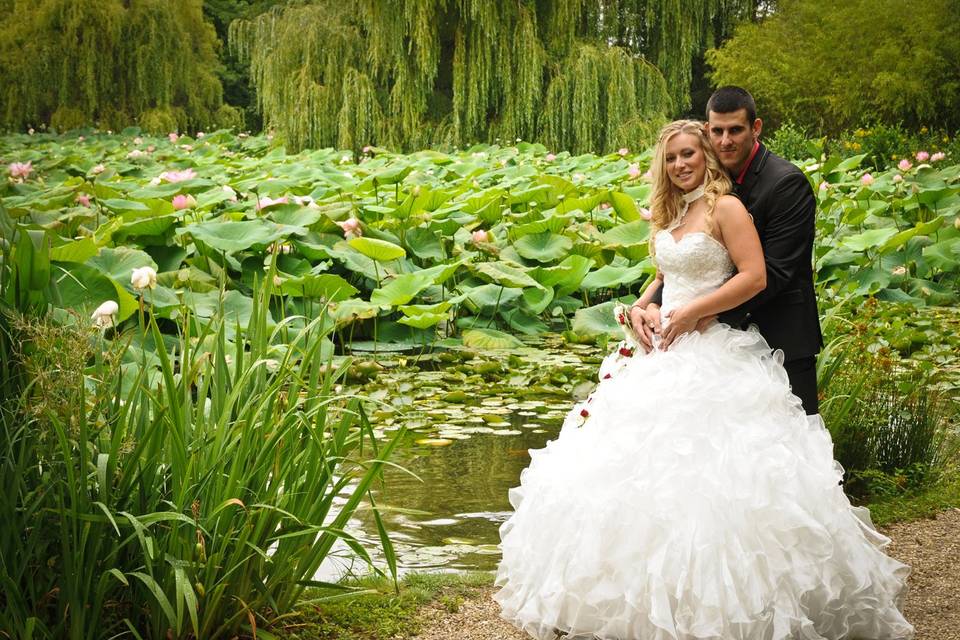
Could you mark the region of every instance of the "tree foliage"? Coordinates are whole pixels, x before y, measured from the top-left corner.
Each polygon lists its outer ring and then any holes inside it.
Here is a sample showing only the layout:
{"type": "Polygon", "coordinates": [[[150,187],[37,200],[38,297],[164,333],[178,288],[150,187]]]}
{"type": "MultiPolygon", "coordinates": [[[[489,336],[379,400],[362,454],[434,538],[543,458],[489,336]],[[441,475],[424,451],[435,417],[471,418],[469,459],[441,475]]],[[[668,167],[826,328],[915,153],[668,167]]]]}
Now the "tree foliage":
{"type": "Polygon", "coordinates": [[[0,75],[5,81],[0,89],[0,126],[13,129],[47,122],[60,129],[92,124],[115,128],[138,122],[147,129],[159,131],[188,127],[207,127],[219,124],[236,124],[236,111],[223,105],[221,85],[216,75],[218,42],[213,27],[203,20],[201,0],[7,0],[0,16],[0,75]]]}
{"type": "Polygon", "coordinates": [[[752,17],[759,9],[757,0],[417,0],[318,0],[279,7],[250,20],[238,20],[230,26],[230,48],[249,64],[264,119],[279,130],[291,148],[377,144],[410,148],[436,143],[466,144],[481,140],[535,138],[552,147],[581,151],[610,149],[651,136],[660,118],[688,107],[693,59],[725,34],[743,17],[752,17]]]}
{"type": "Polygon", "coordinates": [[[906,4],[898,0],[791,0],[780,3],[779,12],[759,23],[741,25],[724,45],[707,53],[713,71],[711,77],[715,84],[737,84],[750,88],[764,116],[775,121],[792,121],[806,128],[830,134],[871,122],[901,123],[910,127],[925,125],[954,129],[960,126],[960,4],[954,0],[927,0],[906,4]]]}

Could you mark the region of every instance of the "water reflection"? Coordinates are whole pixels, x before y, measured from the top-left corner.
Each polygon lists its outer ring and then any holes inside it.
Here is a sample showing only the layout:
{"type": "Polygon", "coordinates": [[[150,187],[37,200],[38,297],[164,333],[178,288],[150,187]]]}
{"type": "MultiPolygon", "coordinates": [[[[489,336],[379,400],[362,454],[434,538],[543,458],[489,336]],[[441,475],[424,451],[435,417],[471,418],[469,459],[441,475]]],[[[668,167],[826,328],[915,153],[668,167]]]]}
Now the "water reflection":
{"type": "MultiPolygon", "coordinates": [[[[410,430],[407,444],[392,460],[406,471],[387,466],[384,484],[373,493],[396,550],[399,572],[426,570],[460,571],[494,569],[500,558],[498,528],[510,513],[508,490],[518,484],[521,471],[530,463],[528,450],[541,448],[557,435],[564,416],[576,397],[592,386],[599,351],[595,348],[571,347],[546,340],[519,352],[484,356],[483,361],[512,358],[496,375],[468,382],[470,367],[459,366],[461,377],[453,376],[454,367],[439,371],[419,371],[398,367],[378,380],[381,401],[396,406],[397,413],[380,411],[375,427],[388,430],[405,424],[410,430]],[[453,391],[468,391],[464,402],[453,404],[433,401],[453,391]],[[443,447],[430,444],[439,440],[448,441],[443,447]]],[[[348,527],[382,568],[385,564],[371,511],[359,511],[348,527]]],[[[321,568],[318,579],[331,580],[349,572],[366,572],[362,562],[350,561],[345,553],[343,561],[333,558],[321,568]]]]}

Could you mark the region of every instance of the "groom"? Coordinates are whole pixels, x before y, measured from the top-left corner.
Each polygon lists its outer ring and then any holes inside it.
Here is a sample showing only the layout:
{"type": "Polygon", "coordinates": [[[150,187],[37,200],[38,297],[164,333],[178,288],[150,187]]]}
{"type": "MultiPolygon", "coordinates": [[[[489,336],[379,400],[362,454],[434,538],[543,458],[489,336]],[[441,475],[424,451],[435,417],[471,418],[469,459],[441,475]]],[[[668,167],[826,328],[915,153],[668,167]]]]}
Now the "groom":
{"type": "MultiPolygon", "coordinates": [[[[715,91],[708,101],[706,132],[714,150],[733,181],[733,190],[752,216],[760,238],[767,270],[767,288],[741,306],[720,315],[719,320],[739,329],[754,323],[772,348],[782,350],[792,392],[800,398],[807,414],[818,414],[816,357],[823,343],[813,282],[812,258],[816,202],[813,191],[805,175],[793,164],[769,151],[759,140],[762,127],[752,95],[740,87],[726,86],[715,91]]],[[[649,349],[653,333],[661,332],[659,304],[662,298],[658,295],[644,310],[641,339],[649,349]]],[[[704,326],[711,318],[702,318],[695,328],[669,325],[662,336],[666,346],[681,334],[704,326]]]]}

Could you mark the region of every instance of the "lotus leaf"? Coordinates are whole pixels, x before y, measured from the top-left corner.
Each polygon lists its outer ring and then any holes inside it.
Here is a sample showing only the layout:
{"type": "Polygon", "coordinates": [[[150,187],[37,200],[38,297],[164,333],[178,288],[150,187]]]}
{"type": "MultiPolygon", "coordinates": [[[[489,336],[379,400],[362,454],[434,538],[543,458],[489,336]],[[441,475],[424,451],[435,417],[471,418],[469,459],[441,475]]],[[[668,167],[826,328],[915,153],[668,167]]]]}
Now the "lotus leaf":
{"type": "Polygon", "coordinates": [[[406,253],[402,247],[387,241],[373,238],[359,237],[347,241],[350,246],[367,257],[378,262],[386,262],[405,257],[406,253]]]}
{"type": "Polygon", "coordinates": [[[529,287],[542,288],[542,285],[527,274],[520,265],[510,264],[503,262],[479,262],[470,265],[473,270],[484,275],[497,283],[507,287],[529,287]]]}
{"type": "Polygon", "coordinates": [[[571,239],[565,236],[547,232],[526,235],[519,238],[513,243],[514,248],[522,257],[544,263],[552,262],[565,256],[572,247],[573,243],[571,239]]]}
{"type": "Polygon", "coordinates": [[[477,349],[488,350],[510,349],[523,346],[523,343],[509,334],[494,329],[480,328],[472,328],[464,331],[462,335],[463,344],[468,347],[477,349]]]}
{"type": "Polygon", "coordinates": [[[375,290],[371,293],[370,302],[381,306],[394,307],[408,303],[412,299],[424,289],[432,284],[433,280],[430,276],[419,273],[405,273],[397,276],[384,286],[375,290]]]}

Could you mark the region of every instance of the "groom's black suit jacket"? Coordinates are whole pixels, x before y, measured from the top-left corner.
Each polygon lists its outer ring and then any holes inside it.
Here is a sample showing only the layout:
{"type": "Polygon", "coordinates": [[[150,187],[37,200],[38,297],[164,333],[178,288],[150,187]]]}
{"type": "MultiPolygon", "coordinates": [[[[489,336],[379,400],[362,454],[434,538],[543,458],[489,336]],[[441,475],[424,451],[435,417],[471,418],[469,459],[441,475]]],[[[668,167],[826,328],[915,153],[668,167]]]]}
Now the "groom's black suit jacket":
{"type": "Polygon", "coordinates": [[[809,182],[801,170],[788,161],[774,154],[761,144],[746,171],[740,184],[734,183],[734,194],[738,196],[752,216],[760,238],[767,270],[767,289],[742,305],[720,315],[720,320],[739,329],[755,323],[772,348],[783,350],[785,362],[816,355],[823,345],[813,281],[812,258],[815,229],[816,200],[809,182]]]}

